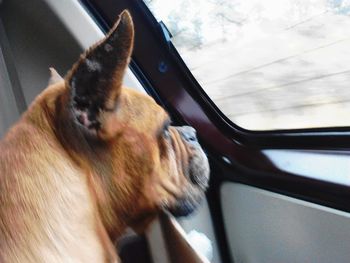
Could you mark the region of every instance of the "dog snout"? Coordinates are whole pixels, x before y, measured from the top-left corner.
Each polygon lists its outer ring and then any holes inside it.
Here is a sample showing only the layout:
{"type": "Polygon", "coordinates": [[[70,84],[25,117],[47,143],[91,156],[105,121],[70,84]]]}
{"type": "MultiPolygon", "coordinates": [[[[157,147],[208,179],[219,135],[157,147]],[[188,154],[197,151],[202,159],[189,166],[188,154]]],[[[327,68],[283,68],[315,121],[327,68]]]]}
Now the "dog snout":
{"type": "Polygon", "coordinates": [[[198,142],[196,131],[193,127],[189,126],[181,126],[183,127],[179,127],[178,129],[182,137],[185,141],[190,143],[197,142],[198,142]]]}
{"type": "Polygon", "coordinates": [[[178,217],[185,216],[193,212],[204,197],[204,193],[208,187],[210,170],[208,159],[206,155],[198,141],[196,130],[190,126],[183,126],[179,127],[174,127],[176,130],[179,136],[174,136],[176,140],[180,139],[175,145],[182,143],[184,147],[175,147],[176,149],[181,148],[179,158],[187,158],[183,160],[186,165],[181,167],[187,180],[184,186],[184,192],[182,197],[178,198],[175,204],[167,208],[174,216],[178,217]],[[183,150],[185,147],[187,151],[183,150]]]}
{"type": "Polygon", "coordinates": [[[204,190],[208,187],[209,173],[209,166],[207,157],[204,152],[198,141],[196,131],[193,127],[189,126],[183,126],[179,127],[176,127],[182,138],[189,145],[192,152],[191,156],[189,160],[188,171],[188,176],[192,184],[204,190]]]}

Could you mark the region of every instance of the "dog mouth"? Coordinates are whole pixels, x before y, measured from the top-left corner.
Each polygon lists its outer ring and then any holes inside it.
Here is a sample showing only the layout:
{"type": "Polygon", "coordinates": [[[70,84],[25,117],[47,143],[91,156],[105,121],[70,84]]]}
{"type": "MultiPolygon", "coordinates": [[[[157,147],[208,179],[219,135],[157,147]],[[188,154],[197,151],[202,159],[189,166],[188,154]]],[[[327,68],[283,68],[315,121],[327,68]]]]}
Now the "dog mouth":
{"type": "Polygon", "coordinates": [[[185,217],[193,213],[200,204],[205,195],[204,196],[204,191],[197,191],[196,195],[193,192],[190,194],[177,200],[175,204],[168,208],[166,209],[175,217],[185,217]]]}

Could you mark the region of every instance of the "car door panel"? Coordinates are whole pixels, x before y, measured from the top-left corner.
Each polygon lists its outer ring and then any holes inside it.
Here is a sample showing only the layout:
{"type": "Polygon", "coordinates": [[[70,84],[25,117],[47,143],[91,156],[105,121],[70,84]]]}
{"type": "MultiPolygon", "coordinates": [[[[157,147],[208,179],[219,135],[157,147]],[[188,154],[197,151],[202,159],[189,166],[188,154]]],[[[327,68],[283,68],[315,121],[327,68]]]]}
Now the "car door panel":
{"type": "Polygon", "coordinates": [[[245,263],[298,262],[311,262],[326,263],[331,262],[344,263],[349,262],[350,254],[350,214],[348,213],[283,195],[238,183],[227,182],[222,185],[220,190],[224,223],[227,234],[230,252],[235,262],[245,263]]]}

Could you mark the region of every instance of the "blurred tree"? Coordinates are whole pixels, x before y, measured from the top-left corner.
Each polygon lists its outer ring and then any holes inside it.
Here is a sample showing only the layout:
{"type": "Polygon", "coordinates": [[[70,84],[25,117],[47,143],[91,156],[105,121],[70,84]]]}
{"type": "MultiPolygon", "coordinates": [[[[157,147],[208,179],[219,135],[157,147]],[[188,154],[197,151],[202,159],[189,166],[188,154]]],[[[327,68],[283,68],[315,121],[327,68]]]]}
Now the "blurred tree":
{"type": "MultiPolygon", "coordinates": [[[[174,43],[178,48],[185,47],[191,50],[201,48],[205,41],[204,26],[217,25],[221,28],[222,34],[220,39],[225,41],[225,35],[228,33],[226,29],[232,25],[241,26],[242,22],[239,20],[235,20],[233,16],[235,14],[232,0],[178,0],[169,13],[164,17],[156,17],[165,23],[172,34],[174,43]],[[209,8],[211,12],[201,12],[201,8],[209,8]]],[[[156,16],[157,16],[164,7],[165,4],[163,0],[143,0],[156,16]]]]}

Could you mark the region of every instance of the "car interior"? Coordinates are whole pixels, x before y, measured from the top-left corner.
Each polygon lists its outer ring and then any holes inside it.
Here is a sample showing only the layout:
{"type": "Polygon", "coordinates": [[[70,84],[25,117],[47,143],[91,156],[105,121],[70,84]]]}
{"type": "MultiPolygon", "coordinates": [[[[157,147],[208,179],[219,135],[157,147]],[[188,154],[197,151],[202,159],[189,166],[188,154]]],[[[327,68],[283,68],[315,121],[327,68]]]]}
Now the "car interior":
{"type": "MultiPolygon", "coordinates": [[[[316,262],[320,263],[335,262],[350,262],[350,224],[350,159],[349,155],[350,133],[347,127],[290,130],[250,131],[237,126],[224,115],[203,90],[188,69],[173,45],[168,31],[152,14],[142,0],[67,0],[63,1],[47,0],[1,0],[0,5],[0,138],[20,116],[37,95],[47,86],[50,73],[48,68],[53,67],[63,76],[83,50],[102,38],[122,9],[128,9],[133,16],[136,32],[135,46],[132,60],[124,80],[125,85],[149,94],[171,114],[174,125],[188,124],[194,127],[210,161],[211,171],[210,187],[205,200],[194,215],[176,219],[187,234],[193,231],[203,234],[210,240],[210,252],[207,256],[211,263],[241,263],[316,262]]],[[[169,256],[161,226],[156,221],[142,238],[129,231],[122,240],[116,241],[123,262],[173,262],[169,256]]]]}

